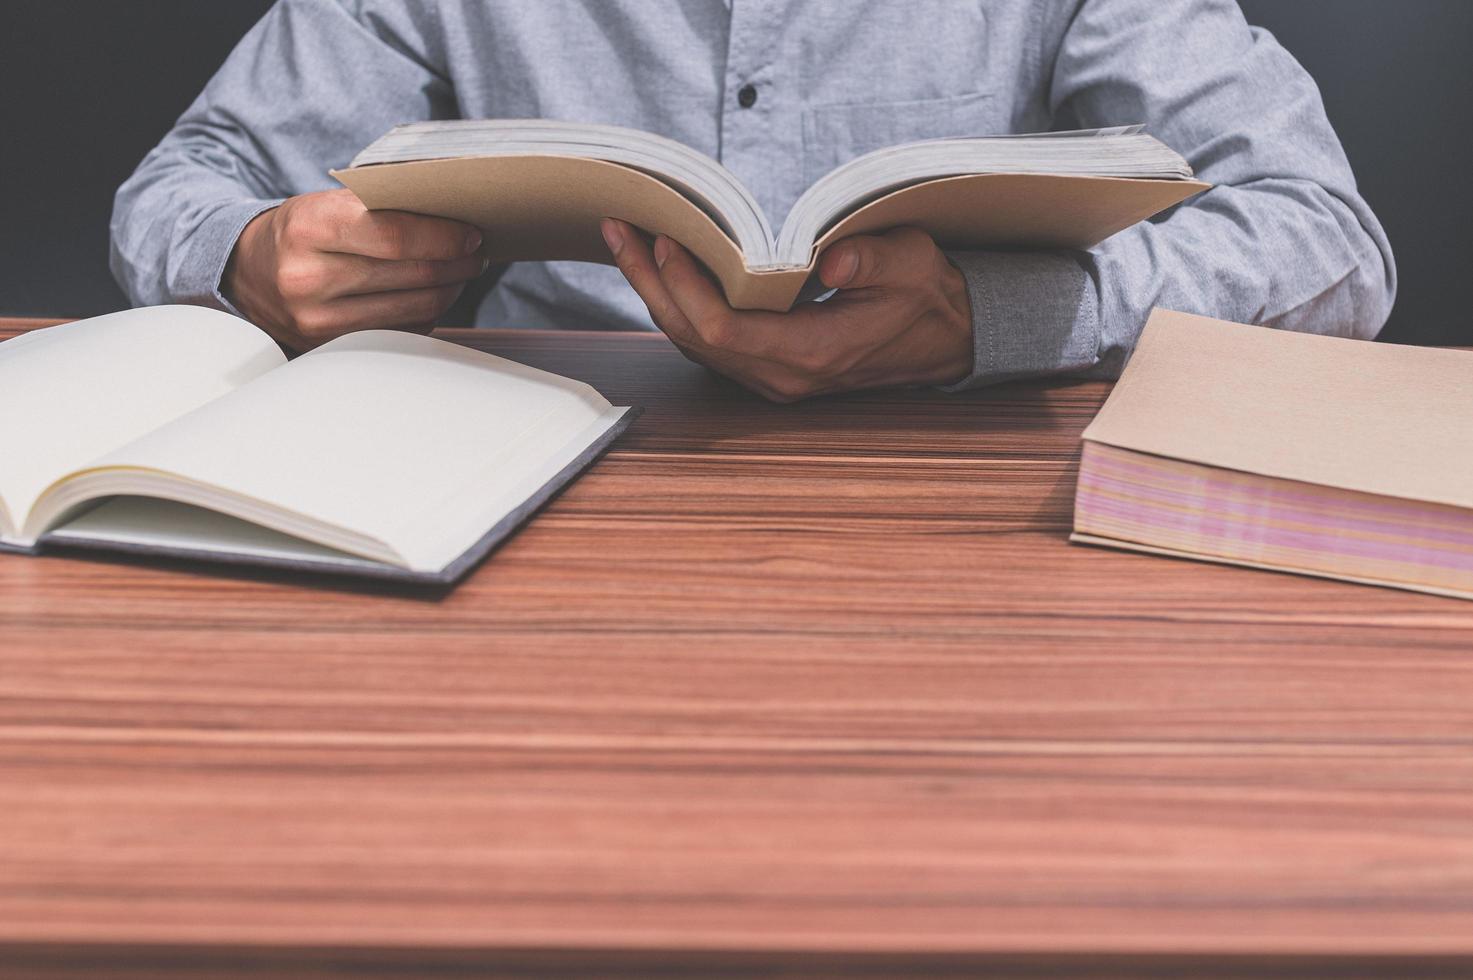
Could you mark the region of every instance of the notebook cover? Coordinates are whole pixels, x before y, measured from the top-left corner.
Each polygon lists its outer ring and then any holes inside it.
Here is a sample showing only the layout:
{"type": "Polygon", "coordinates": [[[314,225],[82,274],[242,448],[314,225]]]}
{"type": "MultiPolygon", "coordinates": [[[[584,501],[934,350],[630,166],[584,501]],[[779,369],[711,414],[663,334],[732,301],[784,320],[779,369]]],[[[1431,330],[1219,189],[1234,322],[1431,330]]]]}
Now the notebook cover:
{"type": "Polygon", "coordinates": [[[418,572],[352,558],[341,561],[289,559],[224,551],[154,546],[81,538],[53,539],[43,536],[37,549],[29,550],[0,545],[0,549],[13,550],[28,554],[77,551],[86,552],[101,551],[140,556],[204,561],[223,564],[346,576],[412,585],[445,586],[454,584],[464,577],[543,506],[592,463],[625,431],[642,410],[631,406],[615,423],[551,479],[492,527],[475,543],[443,569],[435,572],[418,572]]]}

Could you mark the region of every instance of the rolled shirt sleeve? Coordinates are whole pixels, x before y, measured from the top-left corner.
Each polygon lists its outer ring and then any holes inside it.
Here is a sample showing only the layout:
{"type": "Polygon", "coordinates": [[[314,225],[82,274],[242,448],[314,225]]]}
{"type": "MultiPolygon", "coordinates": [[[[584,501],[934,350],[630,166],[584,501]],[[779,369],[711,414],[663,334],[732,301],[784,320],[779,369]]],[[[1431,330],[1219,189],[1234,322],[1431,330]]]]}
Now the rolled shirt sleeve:
{"type": "Polygon", "coordinates": [[[1022,377],[1058,374],[1113,378],[1119,375],[1153,306],[1277,328],[1374,339],[1389,315],[1397,288],[1394,261],[1384,231],[1357,189],[1352,172],[1311,77],[1266,31],[1248,26],[1234,0],[1083,0],[1063,25],[1048,102],[1061,129],[1146,123],[1151,132],[1183,155],[1212,189],[1085,252],[957,253],[949,256],[966,278],[974,316],[974,371],[951,391],[1022,377]]]}
{"type": "Polygon", "coordinates": [[[362,148],[396,123],[454,115],[454,99],[447,81],[432,67],[415,32],[413,10],[391,23],[361,4],[323,0],[281,0],[243,39],[198,98],[116,193],[111,226],[113,274],[135,305],[180,302],[229,309],[220,289],[221,278],[240,232],[251,219],[291,195],[336,187],[326,170],[345,164],[362,148]]]}

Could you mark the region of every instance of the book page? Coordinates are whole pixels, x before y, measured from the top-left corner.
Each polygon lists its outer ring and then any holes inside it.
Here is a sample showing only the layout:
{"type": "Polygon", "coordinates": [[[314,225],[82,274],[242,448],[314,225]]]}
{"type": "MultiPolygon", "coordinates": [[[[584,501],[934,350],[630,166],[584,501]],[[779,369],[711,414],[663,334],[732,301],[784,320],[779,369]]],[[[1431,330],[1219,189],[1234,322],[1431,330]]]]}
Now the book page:
{"type": "Polygon", "coordinates": [[[39,494],[55,480],[285,363],[277,344],[257,328],[234,316],[200,307],[168,306],[125,311],[31,332],[0,345],[0,507],[9,518],[0,534],[12,543],[30,544],[18,534],[39,494]]]}
{"type": "Polygon", "coordinates": [[[156,498],[125,496],[112,498],[48,533],[47,542],[77,542],[94,547],[99,541],[180,555],[226,551],[234,554],[279,560],[299,565],[319,565],[340,570],[346,567],[373,567],[375,563],[210,510],[156,498]]]}
{"type": "Polygon", "coordinates": [[[416,570],[439,570],[528,497],[525,481],[592,428],[608,428],[622,413],[584,384],[440,340],[392,331],[371,331],[344,336],[104,457],[86,478],[158,473],[219,494],[207,506],[337,549],[356,538],[380,542],[393,552],[395,563],[416,570]]]}

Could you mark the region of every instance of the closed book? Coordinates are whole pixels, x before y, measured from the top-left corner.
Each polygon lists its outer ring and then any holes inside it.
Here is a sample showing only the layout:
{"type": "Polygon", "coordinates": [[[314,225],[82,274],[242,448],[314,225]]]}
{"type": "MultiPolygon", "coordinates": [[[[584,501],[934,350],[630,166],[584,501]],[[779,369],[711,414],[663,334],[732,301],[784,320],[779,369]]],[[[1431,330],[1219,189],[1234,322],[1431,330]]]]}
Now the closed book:
{"type": "Polygon", "coordinates": [[[1410,347],[1280,331],[1157,309],[1151,317],[1122,377],[1093,423],[1084,432],[1072,540],[1167,555],[1291,572],[1473,599],[1473,352],[1410,347]]]}

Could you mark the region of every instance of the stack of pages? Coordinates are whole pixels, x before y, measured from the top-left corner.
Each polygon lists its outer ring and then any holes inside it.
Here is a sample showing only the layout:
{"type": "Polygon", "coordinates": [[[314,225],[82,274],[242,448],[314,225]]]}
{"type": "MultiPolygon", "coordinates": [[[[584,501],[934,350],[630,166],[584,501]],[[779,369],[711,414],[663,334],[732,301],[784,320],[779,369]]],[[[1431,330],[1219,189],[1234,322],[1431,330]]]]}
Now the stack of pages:
{"type": "Polygon", "coordinates": [[[933,140],[884,148],[847,162],[813,183],[778,227],[740,180],[715,159],[663,136],[620,127],[540,120],[436,120],[399,126],[362,151],[348,169],[333,173],[371,209],[392,209],[455,218],[483,229],[486,256],[497,263],[530,260],[612,261],[598,229],[601,217],[621,218],[652,234],[662,232],[691,250],[716,275],[733,307],[787,310],[800,298],[821,249],[841,237],[910,225],[927,229],[944,248],[1086,248],[1206,189],[1183,158],[1136,126],[1066,133],[933,140]]]}
{"type": "Polygon", "coordinates": [[[1076,500],[1073,541],[1473,598],[1473,352],[1395,346],[1284,332],[1158,310],[1153,315],[1123,376],[1094,422],[1086,430],[1076,500]]]}

